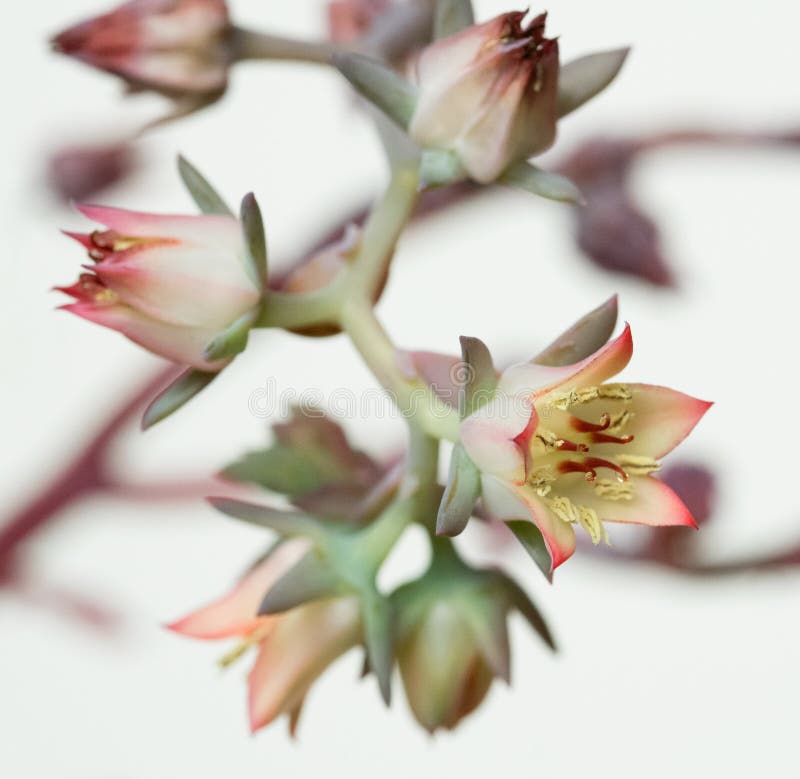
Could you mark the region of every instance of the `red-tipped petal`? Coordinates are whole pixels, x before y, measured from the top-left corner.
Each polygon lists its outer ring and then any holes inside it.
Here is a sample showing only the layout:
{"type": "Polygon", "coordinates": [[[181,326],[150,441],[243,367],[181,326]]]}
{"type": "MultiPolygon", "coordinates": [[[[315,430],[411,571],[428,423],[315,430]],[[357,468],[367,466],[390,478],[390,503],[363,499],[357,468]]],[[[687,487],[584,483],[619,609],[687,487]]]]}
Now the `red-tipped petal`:
{"type": "Polygon", "coordinates": [[[261,563],[244,577],[231,592],[206,606],[168,625],[168,629],[187,636],[202,639],[217,639],[238,635],[245,635],[274,617],[256,617],[258,608],[265,595],[278,579],[290,569],[308,551],[309,543],[303,539],[293,539],[283,543],[261,563]]]}
{"type": "Polygon", "coordinates": [[[484,476],[482,483],[483,499],[487,509],[499,519],[508,521],[515,520],[528,520],[534,523],[541,532],[551,558],[551,571],[567,560],[574,553],[576,545],[575,533],[571,525],[562,521],[553,515],[545,504],[530,487],[512,485],[490,476],[484,476]]]}

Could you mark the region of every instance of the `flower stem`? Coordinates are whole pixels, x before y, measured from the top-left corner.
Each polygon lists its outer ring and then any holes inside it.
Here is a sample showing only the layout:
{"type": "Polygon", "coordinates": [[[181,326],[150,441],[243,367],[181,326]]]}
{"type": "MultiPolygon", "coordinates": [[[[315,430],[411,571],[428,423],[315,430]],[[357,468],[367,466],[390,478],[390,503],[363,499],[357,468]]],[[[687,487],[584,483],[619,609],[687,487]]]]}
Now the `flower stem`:
{"type": "Polygon", "coordinates": [[[308,41],[267,34],[243,28],[235,27],[232,34],[234,57],[236,61],[255,60],[284,60],[328,65],[334,54],[344,51],[341,47],[326,41],[308,41]]]}

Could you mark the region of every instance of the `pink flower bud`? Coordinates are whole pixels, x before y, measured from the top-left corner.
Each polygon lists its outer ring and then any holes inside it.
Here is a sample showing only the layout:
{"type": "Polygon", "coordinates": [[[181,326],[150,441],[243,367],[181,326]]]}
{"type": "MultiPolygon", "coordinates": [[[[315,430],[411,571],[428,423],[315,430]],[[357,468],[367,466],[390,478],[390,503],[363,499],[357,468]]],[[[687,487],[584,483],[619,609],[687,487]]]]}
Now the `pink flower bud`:
{"type": "Polygon", "coordinates": [[[417,67],[419,99],[409,127],[410,136],[422,147],[449,150],[455,153],[470,176],[480,182],[489,182],[498,178],[510,164],[542,152],[554,142],[556,132],[559,56],[557,40],[545,38],[545,13],[523,26],[524,11],[504,14],[429,45],[420,56],[417,67]]]}
{"type": "Polygon", "coordinates": [[[108,13],[91,19],[65,30],[53,39],[54,48],[87,64],[122,77],[134,88],[150,89],[175,97],[190,95],[210,96],[225,91],[229,58],[227,40],[230,27],[226,3],[222,0],[131,0],[108,13]]]}
{"type": "Polygon", "coordinates": [[[260,304],[261,292],[245,261],[246,249],[240,223],[233,217],[213,215],[197,216],[163,216],[95,206],[83,206],[78,209],[87,217],[104,225],[109,229],[88,234],[67,233],[86,248],[92,263],[73,286],[58,288],[76,300],[63,308],[98,324],[117,330],[145,348],[170,360],[206,371],[220,370],[228,360],[208,360],[204,352],[214,338],[260,304]]]}
{"type": "Polygon", "coordinates": [[[129,174],[134,164],[133,148],[125,143],[106,146],[80,146],[64,148],[52,156],[49,163],[48,177],[52,189],[62,198],[67,201],[81,201],[115,184],[129,174]]]}
{"type": "Polygon", "coordinates": [[[390,5],[390,0],[333,0],[328,3],[327,14],[330,39],[338,43],[350,43],[359,38],[371,28],[376,18],[382,14],[390,5]]]}

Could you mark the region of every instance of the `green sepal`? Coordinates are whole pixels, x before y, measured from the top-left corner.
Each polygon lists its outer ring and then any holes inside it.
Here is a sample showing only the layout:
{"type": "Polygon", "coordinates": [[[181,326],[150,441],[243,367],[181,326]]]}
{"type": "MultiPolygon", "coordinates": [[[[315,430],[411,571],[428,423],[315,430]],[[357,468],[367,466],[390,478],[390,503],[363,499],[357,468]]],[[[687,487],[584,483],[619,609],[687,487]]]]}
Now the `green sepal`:
{"type": "Polygon", "coordinates": [[[471,0],[437,0],[435,9],[434,28],[434,39],[438,40],[454,35],[475,24],[474,13],[471,0]]]}
{"type": "Polygon", "coordinates": [[[258,609],[258,615],[277,614],[311,601],[343,594],[344,589],[341,581],[317,551],[313,549],[302,558],[269,589],[258,609]]]}
{"type": "Polygon", "coordinates": [[[541,532],[532,522],[525,520],[510,520],[505,523],[536,564],[547,580],[552,583],[552,560],[541,532]]]}
{"type": "Polygon", "coordinates": [[[461,444],[457,444],[453,447],[448,478],[437,516],[436,535],[455,536],[463,531],[472,515],[475,504],[480,494],[480,473],[469,457],[461,444]]]}
{"type": "Polygon", "coordinates": [[[247,252],[247,258],[254,278],[262,290],[266,290],[267,286],[268,268],[266,238],[261,210],[253,193],[249,193],[242,199],[240,214],[247,252]]]}
{"type": "Polygon", "coordinates": [[[183,373],[171,384],[153,399],[144,412],[141,424],[142,429],[146,430],[175,412],[211,383],[218,374],[217,372],[207,372],[194,369],[190,369],[183,373]]]}
{"type": "Polygon", "coordinates": [[[557,646],[550,630],[544,618],[526,592],[508,575],[500,573],[501,585],[504,592],[509,600],[509,604],[518,610],[527,621],[532,629],[537,633],[551,650],[557,652],[557,646]]]}
{"type": "Polygon", "coordinates": [[[323,529],[321,523],[313,517],[299,512],[279,509],[264,505],[254,504],[229,498],[210,497],[206,500],[216,509],[227,516],[254,525],[270,529],[284,537],[294,537],[298,536],[314,538],[322,537],[323,529]]]}
{"type": "Polygon", "coordinates": [[[369,670],[376,675],[381,695],[385,703],[389,706],[391,699],[391,680],[394,658],[393,624],[391,602],[376,592],[369,594],[363,594],[361,598],[361,608],[364,627],[364,639],[369,670]]]}
{"type": "Polygon", "coordinates": [[[233,216],[233,212],[222,198],[202,174],[183,156],[178,155],[178,168],[179,174],[186,188],[197,206],[203,214],[233,216]]]}
{"type": "Polygon", "coordinates": [[[247,312],[214,338],[204,351],[203,356],[207,361],[215,361],[231,358],[244,351],[247,345],[250,331],[260,312],[260,306],[247,312]]]}
{"type": "Polygon", "coordinates": [[[555,367],[569,365],[580,361],[592,355],[608,341],[612,334],[616,325],[618,313],[617,295],[614,295],[602,304],[585,315],[530,361],[538,364],[555,367]]]}
{"type": "Polygon", "coordinates": [[[494,593],[479,592],[476,597],[469,597],[469,601],[461,611],[462,615],[466,619],[486,661],[493,671],[494,675],[508,683],[510,682],[510,645],[508,631],[506,607],[494,597],[494,593]]]}
{"type": "Polygon", "coordinates": [[[618,75],[631,49],[625,48],[595,53],[578,58],[562,65],[559,72],[557,113],[560,118],[574,111],[607,87],[618,75]]]}
{"type": "Polygon", "coordinates": [[[458,406],[460,416],[464,418],[472,414],[488,402],[494,395],[498,380],[497,375],[489,349],[480,339],[473,337],[460,336],[460,342],[462,353],[462,366],[465,376],[460,389],[458,406]]]}
{"type": "Polygon", "coordinates": [[[451,151],[440,149],[424,149],[421,154],[419,173],[419,184],[422,189],[439,187],[466,180],[467,173],[456,154],[451,151]]]}
{"type": "Polygon", "coordinates": [[[341,54],[333,57],[333,63],[342,74],[361,95],[378,107],[404,129],[408,127],[416,106],[417,96],[415,88],[387,65],[359,54],[341,54]]]}
{"type": "Polygon", "coordinates": [[[577,186],[563,175],[546,171],[526,162],[517,162],[509,167],[501,176],[500,180],[504,183],[527,191],[547,199],[573,204],[583,204],[583,198],[577,186]]]}

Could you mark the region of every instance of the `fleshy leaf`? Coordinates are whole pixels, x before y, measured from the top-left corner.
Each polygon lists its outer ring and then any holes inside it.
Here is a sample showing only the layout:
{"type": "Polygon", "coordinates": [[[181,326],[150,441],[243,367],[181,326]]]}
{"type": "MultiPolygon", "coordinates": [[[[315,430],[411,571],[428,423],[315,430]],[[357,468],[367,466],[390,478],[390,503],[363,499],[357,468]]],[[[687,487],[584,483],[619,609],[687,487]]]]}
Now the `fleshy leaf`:
{"type": "Polygon", "coordinates": [[[315,550],[311,550],[269,589],[258,609],[259,616],[284,612],[310,601],[342,594],[342,582],[315,550]]]}
{"type": "Polygon", "coordinates": [[[243,315],[216,337],[205,349],[204,358],[210,362],[218,360],[231,358],[245,350],[251,329],[258,316],[259,308],[257,307],[243,315]]]}
{"type": "Polygon", "coordinates": [[[502,586],[512,606],[516,608],[525,618],[533,629],[553,651],[557,651],[555,642],[548,626],[542,615],[528,595],[515,581],[505,574],[500,574],[502,581],[502,586]]]}
{"type": "Polygon", "coordinates": [[[346,488],[356,494],[366,495],[383,475],[383,469],[367,455],[351,446],[340,426],[319,410],[295,408],[290,420],[273,426],[275,441],[271,447],[249,453],[223,471],[223,477],[239,482],[255,483],[269,490],[286,495],[293,500],[310,496],[317,492],[331,487],[346,488]]]}
{"type": "Polygon", "coordinates": [[[202,213],[233,216],[233,212],[204,176],[183,156],[178,155],[178,168],[181,179],[195,203],[202,213]]]}
{"type": "Polygon", "coordinates": [[[552,200],[573,204],[581,204],[583,199],[579,189],[566,177],[559,174],[546,171],[526,162],[518,162],[509,167],[502,175],[500,180],[508,185],[520,188],[537,195],[552,200]]]}
{"type": "Polygon", "coordinates": [[[254,195],[250,193],[243,198],[241,206],[241,218],[249,260],[253,271],[254,277],[258,282],[262,290],[266,289],[268,272],[266,239],[262,215],[254,195]]]}
{"type": "Polygon", "coordinates": [[[462,364],[455,370],[462,369],[464,374],[459,395],[459,413],[462,418],[469,416],[492,399],[498,380],[490,352],[483,342],[477,338],[462,336],[460,340],[462,352],[462,364]]]}
{"type": "Polygon", "coordinates": [[[320,534],[320,525],[313,517],[300,513],[247,502],[233,499],[212,497],[207,500],[212,506],[225,515],[245,522],[270,529],[285,537],[306,536],[312,537],[320,534]]]}
{"type": "Polygon", "coordinates": [[[357,91],[368,100],[373,103],[403,128],[407,128],[416,106],[417,97],[415,88],[388,66],[362,55],[354,54],[342,54],[333,57],[333,63],[357,91]]]}
{"type": "Polygon", "coordinates": [[[180,408],[211,383],[218,374],[214,372],[207,372],[191,369],[183,373],[151,402],[146,409],[143,416],[141,426],[144,431],[169,416],[180,408]]]}
{"type": "Polygon", "coordinates": [[[475,24],[474,13],[471,0],[437,0],[435,9],[434,36],[436,40],[451,36],[475,24]]]}
{"type": "Polygon", "coordinates": [[[364,637],[370,671],[377,677],[380,691],[384,701],[388,705],[391,699],[391,678],[393,663],[393,643],[391,609],[390,602],[376,592],[362,596],[362,614],[364,625],[364,637]]]}
{"type": "Polygon", "coordinates": [[[614,295],[602,304],[585,315],[558,337],[531,361],[541,365],[557,367],[574,364],[590,356],[600,349],[610,338],[616,325],[618,313],[617,295],[614,295]]]}
{"type": "Polygon", "coordinates": [[[510,520],[505,523],[536,564],[547,580],[552,583],[551,558],[542,534],[535,524],[526,520],[510,520]]]}
{"type": "Polygon", "coordinates": [[[450,465],[450,470],[447,483],[437,516],[436,531],[437,535],[456,536],[462,532],[472,515],[475,504],[480,493],[480,473],[466,453],[462,445],[456,444],[453,449],[450,465]]]}
{"type": "Polygon", "coordinates": [[[560,68],[558,87],[558,112],[559,118],[570,113],[598,94],[612,82],[620,71],[630,50],[628,47],[619,49],[595,53],[578,58],[565,64],[560,68]]]}

